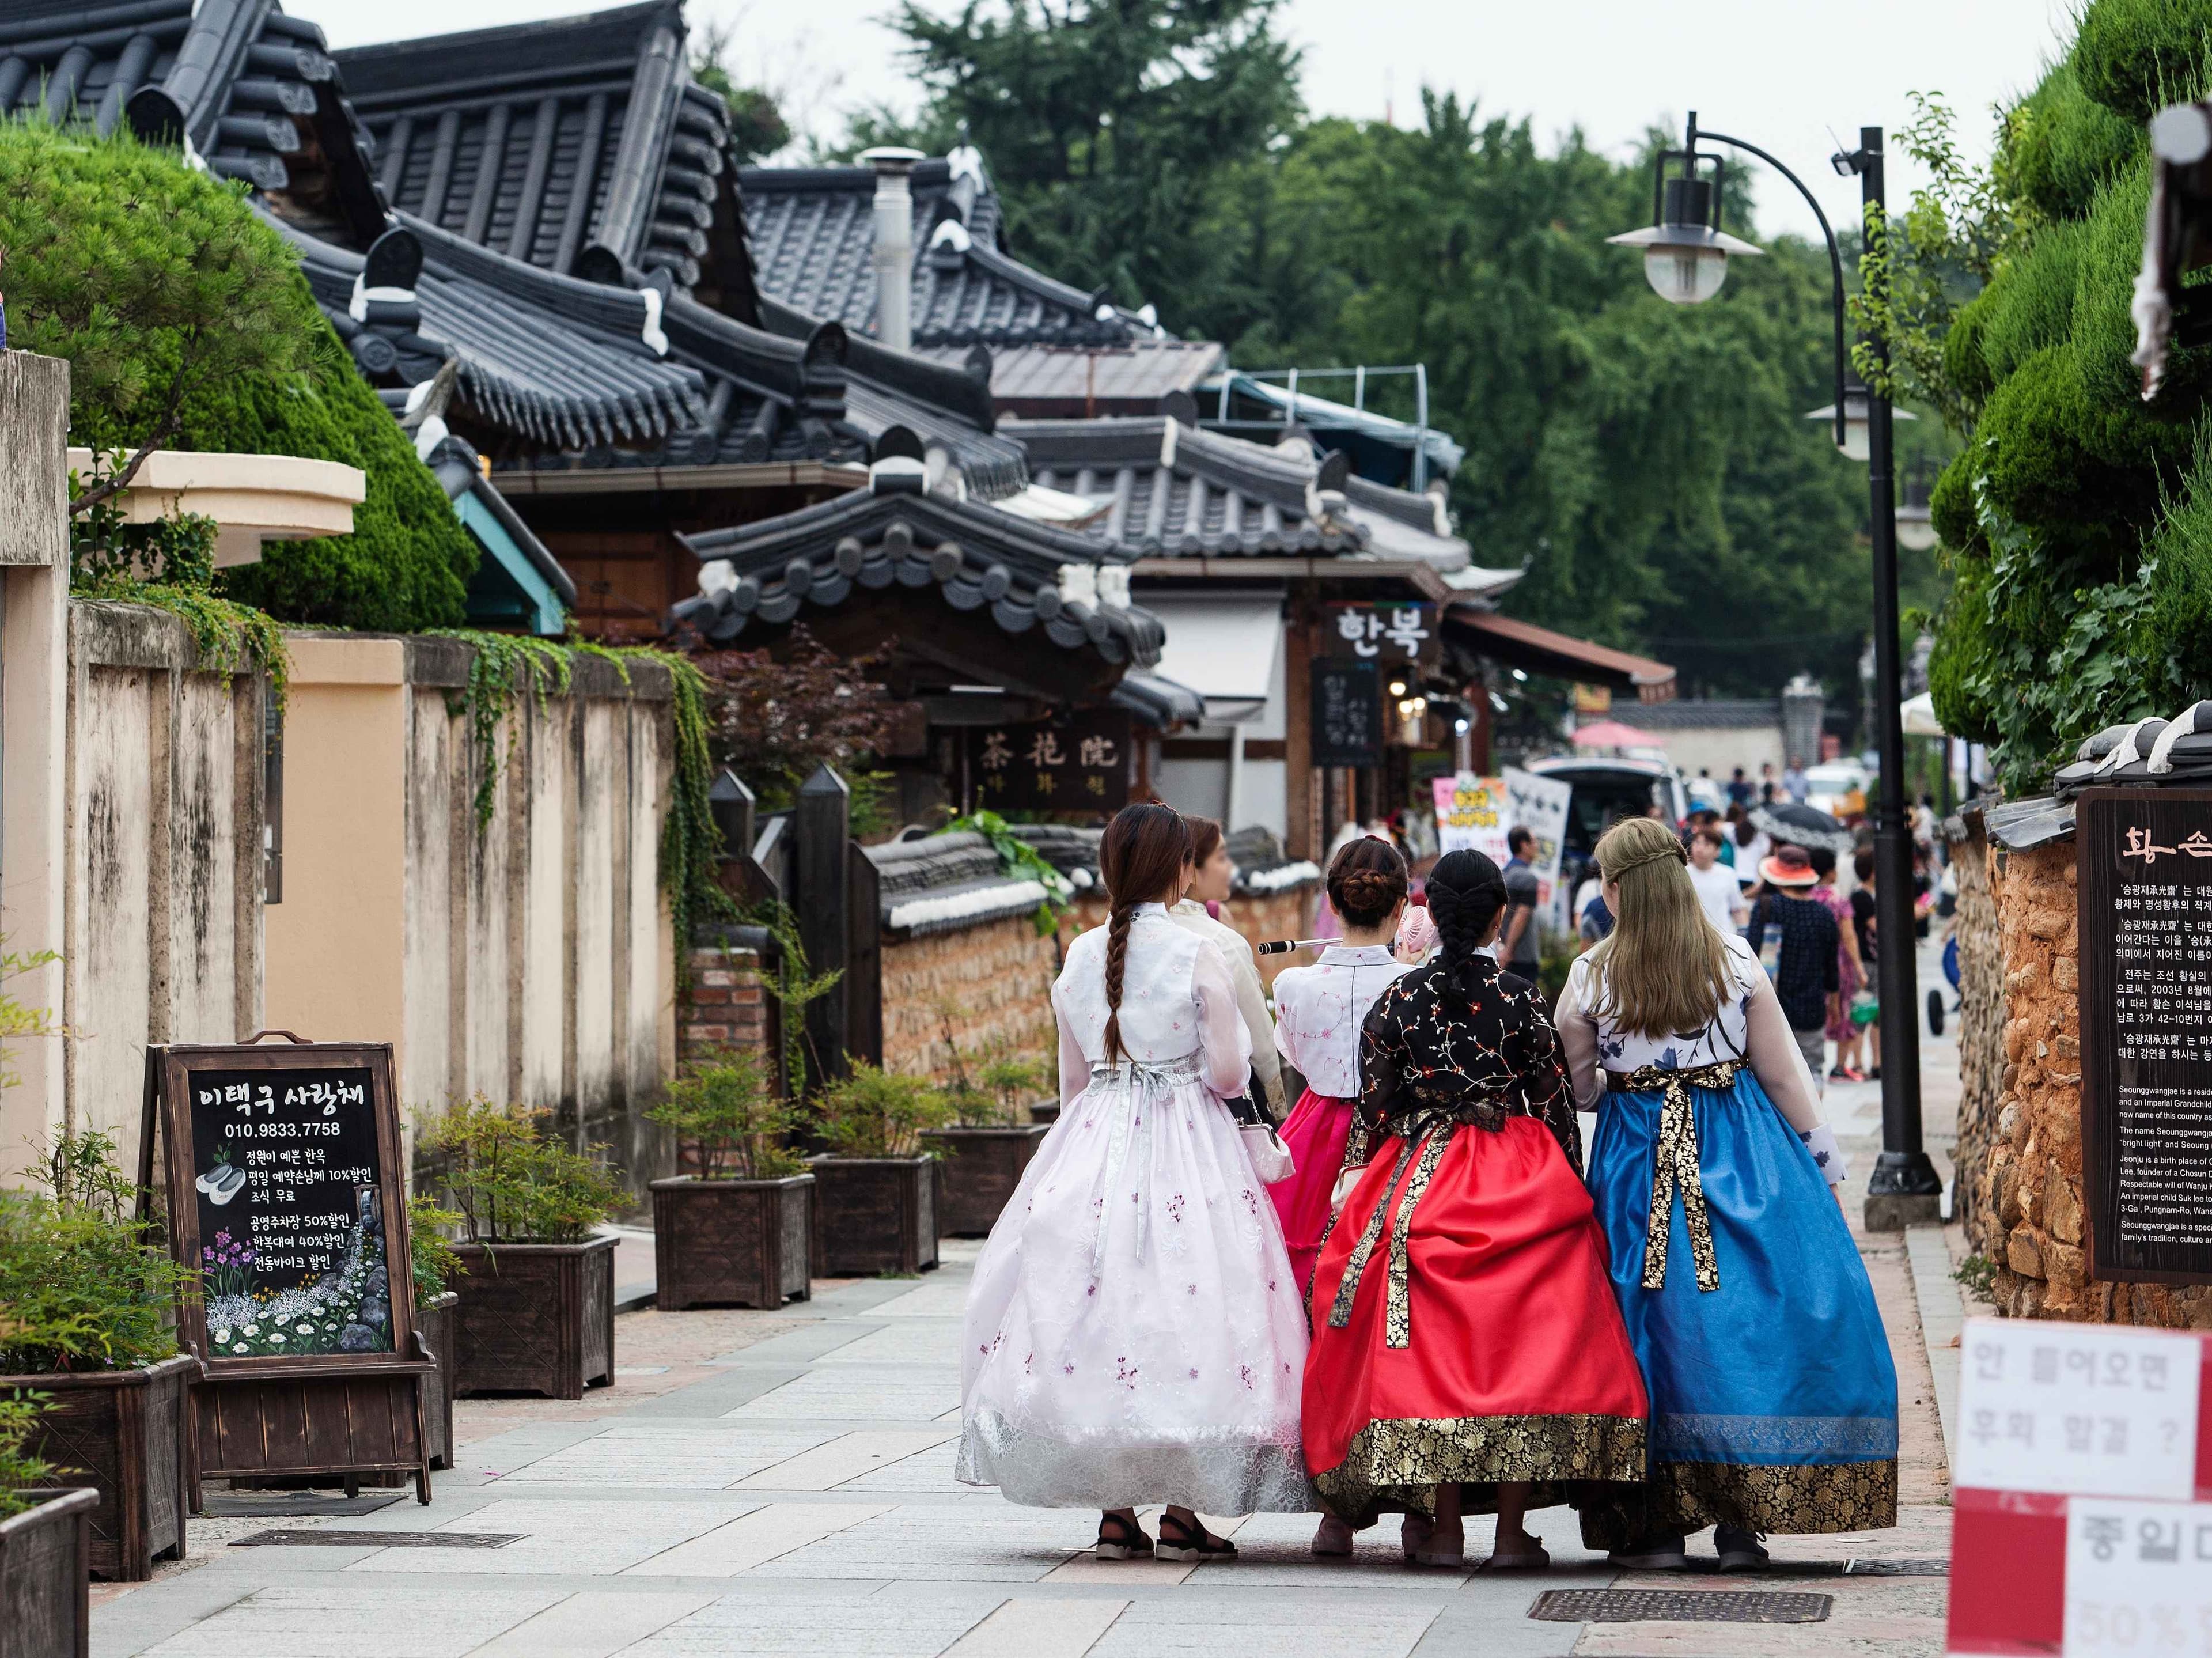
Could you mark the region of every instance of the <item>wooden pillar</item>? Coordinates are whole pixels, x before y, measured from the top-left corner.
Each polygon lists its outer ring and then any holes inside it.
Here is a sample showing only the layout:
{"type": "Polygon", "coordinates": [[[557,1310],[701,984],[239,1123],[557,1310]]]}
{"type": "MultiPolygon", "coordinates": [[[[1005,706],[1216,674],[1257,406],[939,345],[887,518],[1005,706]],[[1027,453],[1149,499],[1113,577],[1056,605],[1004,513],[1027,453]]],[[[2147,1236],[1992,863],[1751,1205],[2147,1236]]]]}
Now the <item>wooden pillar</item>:
{"type": "Polygon", "coordinates": [[[842,987],[847,1026],[845,1045],[852,1060],[881,1066],[883,1042],[879,914],[880,895],[878,872],[859,843],[847,842],[848,950],[845,977],[842,987]]]}
{"type": "MultiPolygon", "coordinates": [[[[845,969],[848,964],[848,888],[849,788],[827,763],[819,765],[799,790],[795,813],[794,877],[791,903],[811,977],[845,969]]],[[[817,1084],[845,1074],[848,1027],[846,1000],[842,991],[833,991],[811,1001],[806,1011],[810,1081],[817,1084]]]]}
{"type": "Polygon", "coordinates": [[[1473,712],[1471,733],[1472,769],[1479,775],[1492,775],[1493,735],[1493,712],[1486,674],[1468,687],[1468,698],[1473,712]]]}
{"type": "Polygon", "coordinates": [[[1298,605],[1285,630],[1285,742],[1286,818],[1285,853],[1289,858],[1318,859],[1326,846],[1325,832],[1316,828],[1321,811],[1320,793],[1311,759],[1310,705],[1311,633],[1303,605],[1298,605]]]}

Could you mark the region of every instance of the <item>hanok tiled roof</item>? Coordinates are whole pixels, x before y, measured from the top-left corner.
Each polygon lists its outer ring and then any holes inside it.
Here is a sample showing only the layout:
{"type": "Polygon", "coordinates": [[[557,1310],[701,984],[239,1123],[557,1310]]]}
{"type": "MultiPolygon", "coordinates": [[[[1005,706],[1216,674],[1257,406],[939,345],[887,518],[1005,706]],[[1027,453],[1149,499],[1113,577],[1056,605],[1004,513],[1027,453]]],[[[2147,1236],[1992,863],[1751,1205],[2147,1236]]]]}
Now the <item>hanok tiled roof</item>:
{"type": "Polygon", "coordinates": [[[1008,421],[1001,428],[1024,443],[1034,481],[1045,487],[1111,502],[1109,512],[1092,531],[1145,556],[1310,556],[1381,555],[1422,559],[1446,570],[1466,565],[1468,545],[1453,535],[1438,500],[1368,483],[1351,475],[1341,454],[1316,459],[1310,444],[1296,436],[1274,448],[1196,429],[1167,416],[1087,421],[1008,421]]]}
{"type": "Polygon", "coordinates": [[[337,54],[352,100],[379,145],[379,176],[394,205],[438,228],[544,270],[618,282],[624,269],[662,270],[709,306],[751,319],[755,301],[725,107],[718,96],[690,79],[684,63],[685,24],[678,0],[651,3],[576,17],[349,49],[337,54]]]}
{"type": "Polygon", "coordinates": [[[1126,562],[1091,537],[1046,528],[992,507],[924,492],[919,467],[878,464],[869,488],[750,525],[683,537],[702,563],[701,595],[676,606],[676,616],[719,644],[735,641],[756,621],[771,627],[790,623],[811,606],[833,608],[844,603],[855,589],[935,589],[956,611],[987,610],[1000,629],[1013,635],[1036,631],[1065,650],[1089,648],[1110,665],[1157,663],[1165,634],[1157,617],[1126,602],[1126,562]]]}
{"type": "MultiPolygon", "coordinates": [[[[1178,394],[1189,395],[1222,364],[1224,349],[1217,343],[1146,337],[1110,347],[1002,345],[991,349],[991,395],[1000,412],[1024,418],[1066,419],[1158,414],[1168,399],[1178,394]]],[[[949,355],[952,348],[939,348],[927,355],[949,355]]]]}
{"type": "Polygon", "coordinates": [[[0,116],[39,112],[55,123],[82,119],[105,135],[125,125],[144,139],[175,143],[180,137],[219,176],[245,179],[296,222],[373,237],[384,208],[362,161],[371,145],[349,111],[319,26],[283,15],[275,0],[153,0],[86,4],[44,0],[11,0],[0,7],[0,116]]]}
{"type": "MultiPolygon", "coordinates": [[[[1001,251],[1001,212],[976,151],[965,146],[950,156],[921,161],[909,177],[915,211],[912,340],[916,349],[974,345],[1121,345],[1152,331],[1136,318],[1106,303],[1104,290],[1087,292],[1032,270],[1001,251]]],[[[740,175],[760,291],[811,314],[837,319],[858,334],[877,331],[872,214],[875,173],[866,167],[744,169],[740,175]]]]}

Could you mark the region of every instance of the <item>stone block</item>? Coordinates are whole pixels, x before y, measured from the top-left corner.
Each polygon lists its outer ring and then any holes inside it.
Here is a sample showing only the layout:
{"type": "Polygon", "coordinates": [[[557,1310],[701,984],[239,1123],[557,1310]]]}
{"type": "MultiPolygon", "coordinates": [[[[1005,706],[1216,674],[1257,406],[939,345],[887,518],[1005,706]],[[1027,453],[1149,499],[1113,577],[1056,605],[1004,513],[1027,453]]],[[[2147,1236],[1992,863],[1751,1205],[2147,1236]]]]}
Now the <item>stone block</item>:
{"type": "Polygon", "coordinates": [[[2044,1275],[2041,1249],[2034,1231],[2026,1226],[2018,1226],[2008,1235],[2006,1248],[2006,1261],[2014,1272],[2025,1278],[2041,1279],[2044,1275]]]}
{"type": "Polygon", "coordinates": [[[2069,1245],[2080,1245],[2083,1238],[2083,1221],[2080,1194],[2075,1183],[2065,1177],[2054,1163],[2052,1176],[2045,1185],[2045,1225],[2053,1238],[2069,1245]]]}

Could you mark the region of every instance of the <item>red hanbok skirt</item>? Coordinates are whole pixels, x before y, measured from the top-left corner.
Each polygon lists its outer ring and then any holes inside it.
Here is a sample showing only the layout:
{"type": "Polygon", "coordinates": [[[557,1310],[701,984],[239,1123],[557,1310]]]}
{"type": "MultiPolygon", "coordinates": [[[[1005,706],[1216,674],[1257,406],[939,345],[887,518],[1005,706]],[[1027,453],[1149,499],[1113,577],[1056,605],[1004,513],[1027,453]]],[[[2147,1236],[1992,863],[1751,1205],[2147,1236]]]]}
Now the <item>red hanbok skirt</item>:
{"type": "Polygon", "coordinates": [[[1267,1188],[1279,1218],[1285,1244],[1301,1295],[1310,1287],[1330,1216],[1330,1196],[1341,1167],[1355,1108],[1352,1101],[1316,1093],[1308,1087],[1284,1123],[1279,1133],[1294,1161],[1291,1176],[1267,1188]]]}
{"type": "MultiPolygon", "coordinates": [[[[1645,1473],[1647,1393],[1607,1273],[1605,1244],[1589,1194],[1547,1128],[1533,1118],[1511,1116],[1501,1132],[1458,1126],[1411,1215],[1401,1273],[1394,1274],[1390,1232],[1419,1155],[1395,1175],[1403,1142],[1383,1141],[1327,1239],[1310,1290],[1313,1339],[1303,1388],[1303,1436],[1309,1467],[1329,1509],[1356,1522],[1381,1508],[1427,1509],[1434,1485],[1534,1482],[1556,1503],[1576,1484],[1642,1479],[1645,1473]],[[1378,1205],[1388,1206],[1343,1327],[1329,1322],[1348,1261],[1378,1205]],[[1394,1275],[1403,1283],[1397,1318],[1391,1310],[1394,1275]],[[1403,1328],[1403,1345],[1389,1345],[1393,1323],[1403,1328]]],[[[1478,1489],[1466,1494],[1473,1509],[1495,1496],[1478,1489]]]]}

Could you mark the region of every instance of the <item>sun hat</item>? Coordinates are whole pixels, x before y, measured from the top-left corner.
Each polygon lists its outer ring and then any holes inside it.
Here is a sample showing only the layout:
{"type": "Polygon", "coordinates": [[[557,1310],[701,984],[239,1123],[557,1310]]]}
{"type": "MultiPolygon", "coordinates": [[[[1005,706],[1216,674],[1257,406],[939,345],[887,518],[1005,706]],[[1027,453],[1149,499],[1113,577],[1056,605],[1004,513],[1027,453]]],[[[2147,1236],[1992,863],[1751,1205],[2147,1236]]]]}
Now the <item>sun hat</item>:
{"type": "Polygon", "coordinates": [[[1813,886],[1819,878],[1804,848],[1786,845],[1779,847],[1760,865],[1760,874],[1767,882],[1778,887],[1813,886]]]}

